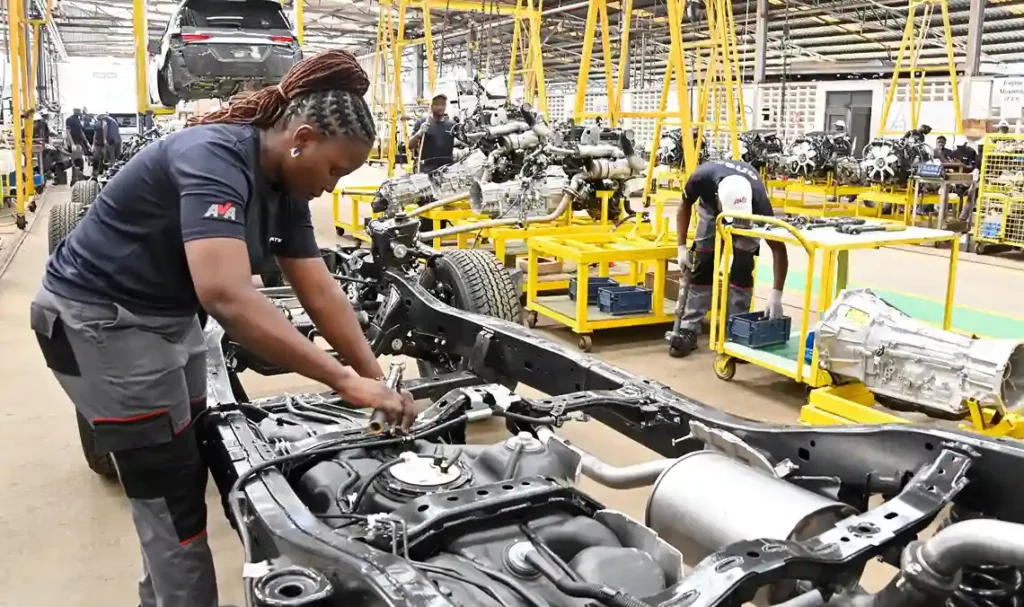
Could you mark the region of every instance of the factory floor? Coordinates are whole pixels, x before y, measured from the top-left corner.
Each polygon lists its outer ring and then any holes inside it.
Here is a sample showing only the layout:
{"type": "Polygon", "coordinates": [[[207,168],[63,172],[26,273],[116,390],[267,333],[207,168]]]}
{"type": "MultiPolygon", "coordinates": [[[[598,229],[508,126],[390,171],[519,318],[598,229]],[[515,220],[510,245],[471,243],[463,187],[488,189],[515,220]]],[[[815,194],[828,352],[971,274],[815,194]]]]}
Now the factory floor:
{"type": "MultiPolygon", "coordinates": [[[[0,251],[0,352],[5,367],[0,382],[0,484],[0,571],[6,572],[0,590],[0,607],[107,607],[136,605],[135,582],[140,571],[138,547],[121,489],[90,473],[81,456],[72,407],[44,364],[28,322],[29,303],[38,288],[47,255],[46,214],[53,203],[68,199],[68,188],[52,188],[44,197],[39,213],[10,263],[6,264],[17,234],[5,234],[6,247],[0,251]]],[[[664,328],[596,334],[594,356],[667,385],[706,404],[755,419],[794,423],[805,396],[804,388],[771,373],[749,366],[741,367],[734,382],[721,382],[711,371],[712,356],[705,349],[685,360],[670,359],[660,338],[664,328]]],[[[942,296],[945,280],[944,261],[937,251],[888,250],[855,253],[850,281],[900,293],[915,293],[926,303],[942,296]]],[[[966,254],[959,273],[957,299],[969,316],[974,308],[987,308],[1011,324],[1012,293],[1023,293],[1024,274],[1018,268],[1019,259],[976,259],[966,254]]],[[[217,506],[210,509],[209,533],[218,568],[223,603],[240,604],[241,551],[237,540],[217,506]]],[[[653,453],[595,422],[563,429],[572,441],[614,464],[630,464],[654,457],[653,453]]],[[[643,520],[646,490],[611,491],[585,481],[585,489],[609,506],[643,520]]],[[[315,388],[298,376],[265,378],[246,373],[242,379],[252,396],[315,388]]],[[[330,199],[315,202],[314,219],[321,244],[338,242],[331,223],[330,199]]],[[[497,441],[505,435],[500,423],[481,422],[473,427],[473,441],[497,441]]],[[[552,338],[576,344],[571,332],[542,322],[538,330],[552,338]]],[[[888,576],[885,566],[873,565],[865,585],[876,589],[888,576]]],[[[797,266],[802,256],[793,254],[792,268],[797,266]]],[[[211,486],[209,503],[216,504],[211,486]]],[[[759,292],[769,286],[759,281],[759,292]]]]}

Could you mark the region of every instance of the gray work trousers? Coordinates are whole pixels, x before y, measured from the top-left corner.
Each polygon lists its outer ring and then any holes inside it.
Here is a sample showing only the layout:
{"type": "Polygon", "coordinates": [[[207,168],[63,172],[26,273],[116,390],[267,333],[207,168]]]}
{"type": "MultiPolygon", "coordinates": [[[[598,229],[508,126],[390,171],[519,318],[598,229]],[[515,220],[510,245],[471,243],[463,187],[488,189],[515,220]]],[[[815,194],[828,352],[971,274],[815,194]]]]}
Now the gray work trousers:
{"type": "Polygon", "coordinates": [[[141,607],[217,607],[218,599],[213,560],[207,540],[205,492],[208,472],[202,460],[192,421],[205,406],[206,381],[205,348],[197,317],[163,317],[135,314],[116,304],[98,305],[72,301],[42,289],[31,305],[31,322],[48,365],[80,414],[91,423],[97,453],[111,453],[118,475],[128,497],[143,556],[143,575],[139,585],[141,607]]]}
{"type": "MultiPolygon", "coordinates": [[[[694,243],[691,249],[692,270],[684,308],[680,321],[680,329],[700,333],[701,323],[711,308],[714,276],[715,216],[698,204],[697,210],[698,220],[694,243]]],[[[752,299],[754,263],[759,244],[757,240],[744,236],[734,236],[733,241],[732,265],[728,276],[729,282],[727,312],[729,316],[749,311],[752,299]]]]}

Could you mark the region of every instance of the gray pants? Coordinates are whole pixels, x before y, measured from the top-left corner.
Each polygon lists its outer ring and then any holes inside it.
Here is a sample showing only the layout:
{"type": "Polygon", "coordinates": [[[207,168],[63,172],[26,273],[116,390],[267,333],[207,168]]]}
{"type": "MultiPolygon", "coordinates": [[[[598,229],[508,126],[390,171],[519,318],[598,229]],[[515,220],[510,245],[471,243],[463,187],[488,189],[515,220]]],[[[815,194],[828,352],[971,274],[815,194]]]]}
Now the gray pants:
{"type": "Polygon", "coordinates": [[[31,307],[31,322],[47,363],[80,414],[92,424],[97,453],[111,453],[129,501],[143,556],[143,575],[139,587],[142,607],[216,607],[218,600],[213,561],[206,535],[205,487],[208,473],[201,457],[192,420],[205,406],[205,351],[201,329],[195,317],[161,317],[135,314],[116,304],[100,305],[84,304],[60,297],[41,289],[31,307]]]}
{"type": "MultiPolygon", "coordinates": [[[[694,267],[691,276],[684,309],[680,321],[680,329],[699,333],[702,321],[711,308],[714,276],[715,217],[706,211],[702,206],[698,206],[698,223],[691,255],[694,267]]],[[[759,246],[757,240],[743,236],[736,236],[733,240],[732,266],[729,273],[728,304],[727,312],[729,316],[749,311],[752,299],[754,261],[759,246]]]]}

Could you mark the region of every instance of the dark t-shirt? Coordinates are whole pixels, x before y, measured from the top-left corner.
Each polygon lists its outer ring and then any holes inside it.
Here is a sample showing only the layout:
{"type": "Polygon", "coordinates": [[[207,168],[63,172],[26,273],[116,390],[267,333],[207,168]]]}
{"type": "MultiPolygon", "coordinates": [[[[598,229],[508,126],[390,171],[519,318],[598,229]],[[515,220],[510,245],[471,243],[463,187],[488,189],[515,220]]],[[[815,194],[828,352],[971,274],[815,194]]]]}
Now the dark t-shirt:
{"type": "Polygon", "coordinates": [[[953,152],[953,158],[972,169],[976,168],[978,164],[978,152],[968,146],[957,146],[953,152]]]}
{"type": "Polygon", "coordinates": [[[713,216],[717,216],[721,210],[717,198],[718,184],[726,177],[737,174],[746,177],[751,184],[752,196],[752,211],[753,215],[773,216],[774,212],[766,190],[755,168],[748,163],[732,160],[716,160],[703,163],[692,173],[684,188],[684,202],[691,203],[699,200],[699,204],[713,216]]]}
{"type": "Polygon", "coordinates": [[[184,242],[220,236],[246,241],[252,271],[256,274],[269,254],[297,258],[319,257],[307,200],[293,200],[259,177],[259,135],[253,127],[236,125],[207,125],[187,128],[148,145],[125,165],[101,191],[78,226],[58,247],[48,261],[43,285],[51,292],[79,302],[103,304],[114,302],[134,312],[165,316],[194,315],[199,305],[185,256],[184,242]]]}
{"type": "Polygon", "coordinates": [[[65,125],[68,132],[73,136],[83,135],[83,129],[80,116],[73,114],[66,119],[65,125]]]}
{"type": "MultiPolygon", "coordinates": [[[[429,129],[423,138],[420,160],[420,172],[427,173],[453,162],[454,138],[452,132],[454,123],[446,118],[440,121],[436,121],[431,118],[429,129]]],[[[414,132],[418,132],[425,119],[421,119],[415,123],[414,132]]]]}

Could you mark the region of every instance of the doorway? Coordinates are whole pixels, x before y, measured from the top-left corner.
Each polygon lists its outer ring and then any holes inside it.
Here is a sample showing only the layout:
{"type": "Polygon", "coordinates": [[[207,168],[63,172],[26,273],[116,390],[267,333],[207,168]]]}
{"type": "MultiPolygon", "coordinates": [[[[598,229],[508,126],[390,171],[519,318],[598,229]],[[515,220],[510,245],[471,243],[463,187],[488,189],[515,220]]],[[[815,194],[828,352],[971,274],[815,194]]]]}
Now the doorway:
{"type": "Polygon", "coordinates": [[[864,147],[870,142],[871,108],[873,95],[871,91],[844,91],[840,92],[827,92],[826,97],[825,120],[824,129],[831,132],[837,121],[841,120],[846,123],[848,133],[853,141],[854,157],[861,158],[864,147]]]}

